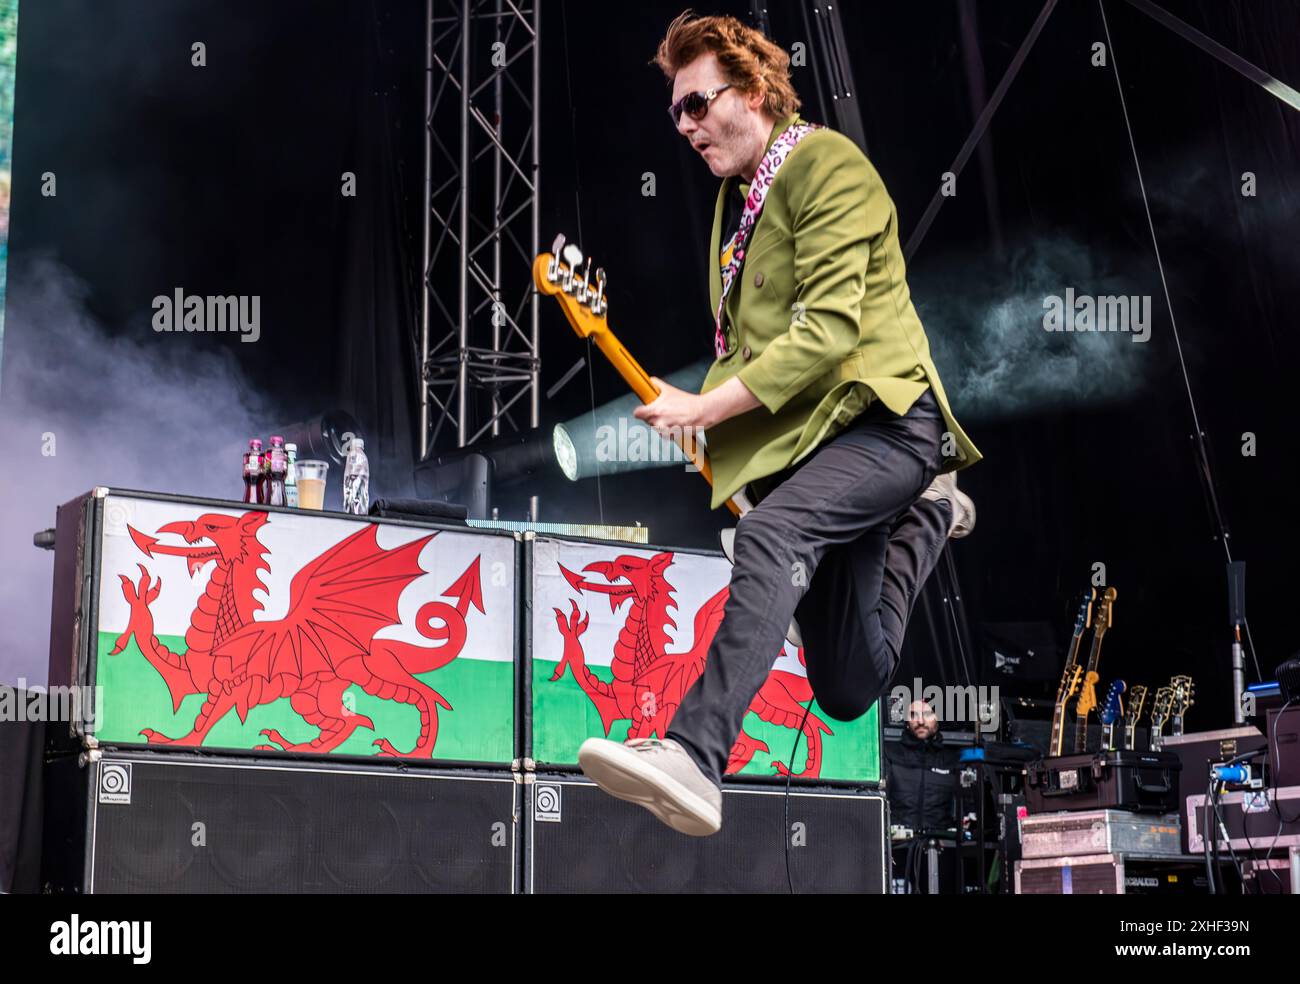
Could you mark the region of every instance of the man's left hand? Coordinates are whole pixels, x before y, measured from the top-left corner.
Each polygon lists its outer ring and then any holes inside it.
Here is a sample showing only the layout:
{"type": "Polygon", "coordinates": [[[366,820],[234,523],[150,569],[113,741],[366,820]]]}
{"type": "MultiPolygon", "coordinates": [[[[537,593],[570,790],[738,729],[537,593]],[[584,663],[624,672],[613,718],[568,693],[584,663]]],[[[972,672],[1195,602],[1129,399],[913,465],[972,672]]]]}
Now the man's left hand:
{"type": "Polygon", "coordinates": [[[689,428],[706,429],[715,422],[710,412],[710,401],[703,395],[691,393],[677,388],[652,375],[651,380],[659,391],[659,395],[651,402],[635,408],[633,412],[636,418],[644,422],[662,436],[669,436],[664,432],[669,429],[684,431],[689,428]]]}

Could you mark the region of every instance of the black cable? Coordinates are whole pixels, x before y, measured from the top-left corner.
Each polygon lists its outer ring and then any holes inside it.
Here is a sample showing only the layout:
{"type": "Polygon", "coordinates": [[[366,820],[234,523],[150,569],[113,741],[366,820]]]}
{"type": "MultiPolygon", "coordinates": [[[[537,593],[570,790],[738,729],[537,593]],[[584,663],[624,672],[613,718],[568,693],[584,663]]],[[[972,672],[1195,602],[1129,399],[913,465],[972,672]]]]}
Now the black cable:
{"type": "MultiPolygon", "coordinates": [[[[1267,863],[1269,851],[1262,851],[1254,847],[1246,825],[1244,795],[1242,808],[1243,814],[1243,835],[1248,847],[1248,851],[1252,856],[1263,855],[1263,860],[1267,863]]],[[[1286,887],[1274,868],[1268,865],[1268,870],[1284,894],[1286,893],[1286,887]]],[[[1262,880],[1256,870],[1256,894],[1263,894],[1262,885],[1262,880]]],[[[1274,843],[1281,832],[1282,826],[1279,822],[1278,830],[1275,834],[1274,843]]],[[[1243,876],[1242,885],[1242,894],[1247,894],[1245,890],[1245,881],[1243,876]]],[[[1258,861],[1259,857],[1254,859],[1258,861]]]]}
{"type": "MultiPolygon", "coordinates": [[[[1243,828],[1243,836],[1247,844],[1248,853],[1256,860],[1255,856],[1259,853],[1255,848],[1250,837],[1246,821],[1245,798],[1245,794],[1243,791],[1243,800],[1241,806],[1242,810],[1243,828]]],[[[1262,888],[1258,887],[1262,884],[1257,871],[1256,874],[1256,884],[1257,890],[1254,894],[1262,894],[1262,888]]],[[[1247,894],[1245,879],[1243,874],[1241,884],[1241,891],[1243,895],[1247,894]]],[[[1230,764],[1237,764],[1235,760],[1230,764]]]]}
{"type": "MultiPolygon", "coordinates": [[[[1218,829],[1213,824],[1214,798],[1218,795],[1213,775],[1210,779],[1210,787],[1206,792],[1206,807],[1205,822],[1210,824],[1210,854],[1214,859],[1214,877],[1218,877],[1219,873],[1218,829]]],[[[1218,896],[1226,896],[1228,887],[1219,880],[1218,896]]]]}
{"type": "Polygon", "coordinates": [[[1230,857],[1239,877],[1239,882],[1244,893],[1245,878],[1243,869],[1231,843],[1231,837],[1223,818],[1220,799],[1223,791],[1223,783],[1217,783],[1217,792],[1214,803],[1214,810],[1216,821],[1223,832],[1230,857]]]}
{"type": "Polygon", "coordinates": [[[1217,841],[1217,833],[1210,825],[1210,800],[1213,788],[1213,778],[1208,781],[1204,806],[1203,831],[1203,846],[1209,894],[1213,895],[1218,894],[1216,888],[1215,870],[1212,861],[1212,837],[1217,841]]]}
{"type": "Polygon", "coordinates": [[[921,855],[922,849],[918,831],[913,830],[912,838],[909,844],[909,850],[907,863],[908,869],[907,876],[910,888],[909,894],[921,894],[921,855]]]}
{"type": "MultiPolygon", "coordinates": [[[[938,573],[938,578],[949,597],[948,610],[961,672],[968,686],[975,687],[975,681],[971,666],[971,661],[964,645],[962,626],[964,619],[959,619],[956,610],[957,605],[962,605],[964,616],[964,604],[961,598],[959,581],[949,544],[945,543],[941,550],[943,567],[938,573]]],[[[977,704],[975,729],[977,747],[981,746],[979,713],[977,704]]]]}
{"type": "Polygon", "coordinates": [[[783,833],[785,864],[789,894],[794,894],[790,865],[790,831],[789,812],[791,781],[794,761],[800,739],[803,734],[803,729],[815,697],[809,699],[803,718],[796,733],[795,740],[787,770],[784,797],[784,829],[783,833]]]}
{"type": "MultiPolygon", "coordinates": [[[[581,147],[577,137],[576,118],[579,108],[573,97],[568,42],[567,15],[564,4],[560,3],[566,88],[571,109],[570,118],[572,145],[575,151],[574,163],[575,171],[574,180],[575,208],[579,245],[584,242],[581,214],[581,177],[580,173],[581,147]]],[[[594,392],[593,355],[594,341],[589,335],[585,360],[587,364],[592,421],[596,422],[596,406],[594,392]]],[[[605,525],[600,464],[596,455],[595,485],[600,524],[605,525]]]]}
{"type": "MultiPolygon", "coordinates": [[[[1255,848],[1246,823],[1246,815],[1245,796],[1248,791],[1243,791],[1242,813],[1243,817],[1243,837],[1246,841],[1249,854],[1253,856],[1263,853],[1266,861],[1268,851],[1261,851],[1255,848]]],[[[1252,758],[1267,754],[1267,749],[1247,752],[1234,757],[1222,765],[1233,766],[1252,758]]],[[[1285,894],[1285,886],[1275,869],[1269,866],[1268,870],[1278,884],[1285,894]]],[[[1256,894],[1263,894],[1262,887],[1262,880],[1256,872],[1256,894]]],[[[1244,876],[1242,882],[1242,894],[1247,894],[1244,876]]],[[[1273,840],[1281,833],[1281,823],[1273,840]]]]}
{"type": "MultiPolygon", "coordinates": [[[[587,338],[587,354],[585,360],[587,364],[592,424],[596,427],[596,406],[594,394],[593,357],[594,339],[590,334],[587,338]]],[[[599,516],[601,525],[605,525],[605,518],[603,510],[603,496],[601,484],[600,455],[596,455],[592,457],[595,462],[595,481],[599,516]]]]}

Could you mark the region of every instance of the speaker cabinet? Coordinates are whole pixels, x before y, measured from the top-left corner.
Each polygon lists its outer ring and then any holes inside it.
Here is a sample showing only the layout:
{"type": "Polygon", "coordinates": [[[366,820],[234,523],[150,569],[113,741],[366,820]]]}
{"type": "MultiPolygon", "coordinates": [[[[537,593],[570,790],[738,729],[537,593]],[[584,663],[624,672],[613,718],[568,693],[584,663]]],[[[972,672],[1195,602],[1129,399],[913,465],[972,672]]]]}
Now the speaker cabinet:
{"type": "Polygon", "coordinates": [[[615,799],[590,782],[570,775],[530,775],[524,784],[528,839],[525,870],[530,893],[787,893],[790,889],[786,876],[785,845],[789,843],[790,880],[796,893],[886,893],[888,880],[886,803],[880,794],[796,786],[790,791],[788,827],[784,788],[723,787],[723,828],[714,836],[699,838],[676,833],[640,806],[615,799]]]}
{"type": "Polygon", "coordinates": [[[89,893],[509,893],[517,890],[520,854],[516,812],[517,782],[512,773],[389,769],[379,767],[121,752],[61,758],[48,763],[43,877],[47,891],[89,893]]]}

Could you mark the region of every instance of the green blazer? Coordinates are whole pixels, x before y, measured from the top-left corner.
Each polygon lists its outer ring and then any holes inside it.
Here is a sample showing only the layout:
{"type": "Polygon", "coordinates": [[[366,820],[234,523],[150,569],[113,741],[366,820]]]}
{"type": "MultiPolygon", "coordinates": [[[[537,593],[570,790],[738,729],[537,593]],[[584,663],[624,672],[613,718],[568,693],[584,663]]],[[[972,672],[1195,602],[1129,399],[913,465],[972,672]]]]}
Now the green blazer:
{"type": "MultiPolygon", "coordinates": [[[[700,390],[704,393],[737,375],[763,404],[708,429],[705,438],[715,478],[711,508],[717,508],[746,484],[790,467],[842,429],[877,398],[896,414],[903,416],[927,387],[932,389],[946,421],[944,472],[966,467],[982,457],[952,416],[922,325],[909,298],[895,206],[874,167],[849,137],[825,128],[805,137],[779,169],[749,241],[745,261],[728,297],[724,325],[728,352],[713,363],[700,390]]],[[[747,195],[750,187],[729,176],[719,190],[711,236],[709,325],[721,294],[719,259],[722,239],[734,231],[721,229],[728,195],[747,195]]],[[[767,146],[790,124],[803,121],[795,114],[776,124],[767,146]]]]}

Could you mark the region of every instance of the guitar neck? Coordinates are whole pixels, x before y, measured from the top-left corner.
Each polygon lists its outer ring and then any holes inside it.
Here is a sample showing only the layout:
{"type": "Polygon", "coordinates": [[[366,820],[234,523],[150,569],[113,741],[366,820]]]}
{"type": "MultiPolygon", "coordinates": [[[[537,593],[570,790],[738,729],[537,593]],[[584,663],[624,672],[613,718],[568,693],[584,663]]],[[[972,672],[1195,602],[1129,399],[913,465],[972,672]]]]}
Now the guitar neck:
{"type": "MultiPolygon", "coordinates": [[[[1087,749],[1088,712],[1078,713],[1076,704],[1076,715],[1073,751],[1077,754],[1084,753],[1087,749]]],[[[1096,674],[1099,661],[1100,651],[1104,633],[1095,636],[1091,645],[1088,662],[1085,672],[1085,678],[1096,674]]]]}
{"type": "Polygon", "coordinates": [[[1076,665],[1082,638],[1082,633],[1072,635],[1071,647],[1064,670],[1058,698],[1054,707],[1052,728],[1049,747],[1049,756],[1061,756],[1063,747],[1065,711],[1069,690],[1069,681],[1076,665]]]}
{"type": "MultiPolygon", "coordinates": [[[[599,321],[581,325],[567,304],[561,304],[567,319],[580,337],[591,338],[626,383],[643,403],[651,403],[659,394],[650,376],[619,340],[602,315],[599,321]]],[[[673,434],[673,439],[708,483],[713,486],[712,470],[707,453],[694,439],[687,439],[683,434],[673,434]]],[[[554,287],[547,288],[546,270],[552,259],[551,254],[543,253],[536,258],[533,266],[534,282],[543,293],[557,293],[554,287]]],[[[728,499],[726,505],[733,515],[740,516],[744,510],[732,499],[728,499]]]]}

